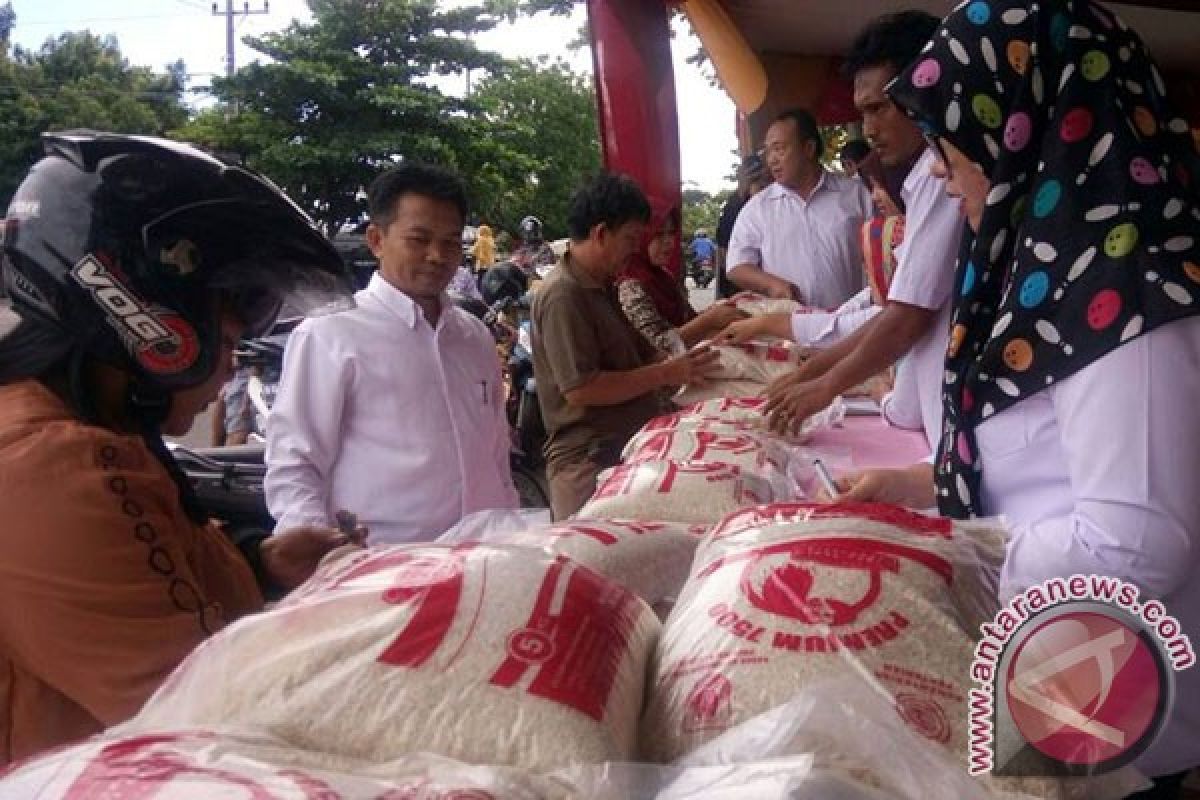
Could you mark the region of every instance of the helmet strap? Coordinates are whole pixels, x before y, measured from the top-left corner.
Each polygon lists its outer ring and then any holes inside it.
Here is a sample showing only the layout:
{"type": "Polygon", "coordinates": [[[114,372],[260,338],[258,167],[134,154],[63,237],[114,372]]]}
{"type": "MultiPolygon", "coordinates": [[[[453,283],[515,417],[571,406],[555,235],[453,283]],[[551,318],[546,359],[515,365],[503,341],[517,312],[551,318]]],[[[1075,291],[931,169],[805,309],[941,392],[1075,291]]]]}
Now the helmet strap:
{"type": "Polygon", "coordinates": [[[126,397],[126,407],[130,419],[140,427],[158,430],[165,421],[171,406],[171,394],[163,388],[146,383],[135,377],[130,380],[126,397]]]}

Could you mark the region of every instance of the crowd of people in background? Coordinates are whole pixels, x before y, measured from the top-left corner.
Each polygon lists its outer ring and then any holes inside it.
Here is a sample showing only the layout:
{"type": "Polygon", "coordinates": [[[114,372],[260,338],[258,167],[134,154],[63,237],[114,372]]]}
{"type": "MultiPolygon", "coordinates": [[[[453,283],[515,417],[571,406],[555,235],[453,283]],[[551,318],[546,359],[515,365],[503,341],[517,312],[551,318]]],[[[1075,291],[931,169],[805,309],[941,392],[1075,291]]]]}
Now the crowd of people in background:
{"type": "MultiPolygon", "coordinates": [[[[656,208],[630,177],[604,173],[580,187],[570,203],[566,252],[555,254],[535,216],[522,219],[510,268],[544,279],[532,294],[532,346],[553,517],[575,514],[635,431],[666,409],[675,388],[703,383],[717,368],[716,345],[775,335],[808,347],[806,361],[767,388],[767,424],[790,432],[851,387],[882,379],[882,415],[891,424],[924,432],[931,457],[908,468],[847,474],[836,483],[842,499],[888,502],[958,518],[1004,514],[1012,528],[999,599],[1051,577],[1093,573],[1121,577],[1168,606],[1186,633],[1200,636],[1200,509],[1192,486],[1200,468],[1195,398],[1200,397],[1200,239],[1197,155],[1137,37],[1091,0],[1061,6],[1067,25],[1049,22],[1049,9],[1001,0],[1021,14],[980,17],[961,7],[942,20],[915,10],[886,15],[865,28],[844,58],[865,140],[841,148],[841,173],[823,166],[823,134],[805,109],[780,112],[738,170],[738,189],[722,212],[715,239],[692,237],[689,255],[716,261],[719,298],[743,289],[799,303],[798,311],[748,318],[726,303],[696,312],[680,279],[680,208],[656,208]],[[1074,40],[1087,40],[1106,66],[1082,65],[1074,40]],[[1066,116],[1085,109],[1088,130],[1067,129],[1066,116]],[[1105,169],[1095,168],[1097,138],[1106,139],[1105,169]],[[1099,202],[1118,208],[1118,219],[1089,212],[1099,202]]],[[[47,135],[47,154],[20,186],[11,213],[23,230],[3,251],[14,307],[0,321],[0,501],[11,515],[0,531],[0,671],[16,678],[0,733],[0,764],[79,738],[127,718],[195,644],[276,592],[299,584],[331,547],[363,543],[366,529],[338,530],[338,512],[350,508],[378,543],[431,539],[476,509],[515,509],[502,378],[492,337],[480,321],[445,300],[461,272],[467,203],[460,177],[440,167],[405,162],[371,184],[366,240],[380,267],[349,309],[307,319],[291,335],[266,443],[266,497],[278,527],[235,542],[198,515],[160,437],[185,431],[224,383],[222,440],[238,440],[242,385],[228,382],[235,342],[265,329],[298,280],[327,281],[342,268],[335,251],[272,185],[191,149],[139,137],[47,135]],[[186,348],[139,341],[81,283],[78,270],[169,312],[186,348]],[[111,189],[156,171],[175,176],[169,193],[150,181],[139,194],[111,189]],[[217,217],[226,240],[210,238],[217,217]]],[[[1181,673],[1165,732],[1137,763],[1157,784],[1145,797],[1175,797],[1185,771],[1200,764],[1200,669],[1181,673]]],[[[482,224],[470,249],[477,270],[496,266],[496,237],[482,224]]]]}

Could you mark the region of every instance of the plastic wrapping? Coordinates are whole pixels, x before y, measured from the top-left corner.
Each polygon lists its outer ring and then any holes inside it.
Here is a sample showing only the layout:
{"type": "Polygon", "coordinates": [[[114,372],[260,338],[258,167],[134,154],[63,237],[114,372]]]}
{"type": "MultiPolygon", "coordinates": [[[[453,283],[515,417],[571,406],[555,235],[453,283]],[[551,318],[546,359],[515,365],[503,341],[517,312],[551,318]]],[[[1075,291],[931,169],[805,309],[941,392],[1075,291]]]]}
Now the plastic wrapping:
{"type": "MultiPolygon", "coordinates": [[[[744,429],[768,433],[765,411],[767,401],[765,397],[729,395],[683,405],[679,412],[655,419],[665,421],[657,423],[661,428],[674,420],[676,427],[703,424],[732,424],[744,429]]],[[[845,404],[839,396],[830,405],[805,420],[797,435],[785,437],[769,434],[783,441],[802,443],[819,431],[839,426],[845,417],[845,404]]],[[[648,430],[655,420],[651,420],[642,430],[648,430]]]]}
{"type": "Polygon", "coordinates": [[[713,376],[714,380],[735,381],[747,380],[767,385],[775,379],[794,370],[804,359],[804,349],[787,340],[752,340],[736,344],[725,344],[709,343],[717,352],[719,369],[713,376]]]}
{"type": "Polygon", "coordinates": [[[734,465],[715,462],[680,462],[663,460],[638,464],[623,464],[600,473],[596,492],[576,515],[580,518],[624,519],[653,519],[689,523],[712,524],[737,509],[794,497],[794,487],[782,475],[766,476],[745,471],[734,465]]]}
{"type": "Polygon", "coordinates": [[[568,559],[526,548],[468,544],[457,546],[398,546],[345,554],[275,610],[243,619],[205,642],[181,665],[130,724],[132,730],[229,725],[269,733],[293,746],[379,763],[420,750],[468,762],[543,771],[567,764],[629,759],[633,755],[646,663],[661,626],[650,608],[631,591],[568,559]]]}
{"type": "Polygon", "coordinates": [[[756,316],[774,313],[794,313],[805,309],[799,302],[786,298],[771,298],[754,292],[744,291],[736,294],[726,301],[741,311],[752,316],[756,316]]]}
{"type": "Polygon", "coordinates": [[[542,527],[550,524],[552,520],[549,509],[485,509],[469,514],[435,540],[438,544],[456,544],[469,541],[490,542],[502,540],[506,535],[530,529],[542,527]]]}
{"type": "Polygon", "coordinates": [[[294,748],[272,737],[227,729],[158,731],[151,734],[130,734],[117,731],[23,764],[0,780],[0,798],[7,800],[159,800],[334,800],[356,798],[403,800],[563,800],[580,796],[562,782],[504,768],[468,765],[424,754],[406,756],[380,766],[294,748]]]}
{"type": "MultiPolygon", "coordinates": [[[[722,752],[721,734],[762,714],[785,723],[790,741],[774,748],[738,740],[745,758],[804,753],[819,754],[818,764],[845,770],[856,779],[898,796],[929,799],[934,775],[940,784],[967,778],[968,693],[977,626],[996,612],[995,585],[1004,554],[1005,533],[996,521],[959,523],[886,505],[845,503],[831,505],[781,504],[734,513],[717,525],[697,553],[689,580],[665,626],[655,661],[650,697],[641,730],[646,756],[654,760],[682,759],[685,764],[708,763],[722,752]],[[870,709],[880,701],[926,750],[909,775],[898,764],[886,765],[882,749],[856,756],[866,744],[894,739],[864,735],[856,748],[839,735],[857,719],[891,719],[870,709]],[[796,709],[780,708],[808,690],[838,711],[823,722],[795,723],[796,709]],[[820,686],[836,677],[846,683],[838,706],[820,686]]],[[[1115,786],[1127,791],[1137,787],[1124,775],[1098,782],[1049,779],[1000,779],[989,776],[973,783],[996,796],[1092,797],[1115,786]]],[[[744,724],[740,735],[763,739],[744,724]]],[[[963,789],[946,797],[972,796],[963,789]]]]}
{"type": "Polygon", "coordinates": [[[708,531],[708,526],[665,522],[573,519],[568,521],[508,535],[503,541],[508,544],[537,547],[552,553],[564,555],[623,585],[656,609],[666,602],[673,602],[686,580],[697,545],[708,531]]]}
{"type": "Polygon", "coordinates": [[[1003,537],[979,543],[944,520],[881,505],[824,506],[785,504],[736,513],[716,527],[695,557],[692,574],[666,624],[655,662],[654,679],[641,733],[651,760],[668,761],[687,753],[730,728],[787,701],[797,690],[846,671],[860,676],[865,688],[892,693],[901,716],[919,733],[958,752],[966,752],[967,692],[974,641],[968,630],[979,611],[963,611],[956,599],[969,595],[976,609],[988,602],[988,582],[994,582],[1003,553],[1003,537]]]}
{"type": "MultiPolygon", "coordinates": [[[[274,738],[230,729],[162,731],[151,734],[123,734],[119,730],[18,766],[0,781],[0,798],[19,800],[147,800],[161,798],[173,800],[433,800],[883,800],[899,796],[872,789],[841,770],[818,766],[818,758],[808,754],[723,763],[670,766],[622,762],[572,766],[541,774],[500,767],[467,764],[427,754],[412,754],[379,765],[293,748],[274,738]]],[[[770,733],[785,733],[787,720],[773,719],[770,733]]],[[[757,723],[751,732],[760,740],[765,726],[757,723]]],[[[749,739],[740,729],[726,738],[749,739]]],[[[930,800],[950,796],[936,791],[937,783],[930,800]]],[[[907,753],[901,742],[897,751],[907,753]]]]}
{"type": "Polygon", "coordinates": [[[759,396],[765,403],[766,384],[750,380],[714,380],[701,385],[686,385],[671,399],[678,406],[687,406],[708,401],[720,400],[729,397],[750,397],[759,396]]]}

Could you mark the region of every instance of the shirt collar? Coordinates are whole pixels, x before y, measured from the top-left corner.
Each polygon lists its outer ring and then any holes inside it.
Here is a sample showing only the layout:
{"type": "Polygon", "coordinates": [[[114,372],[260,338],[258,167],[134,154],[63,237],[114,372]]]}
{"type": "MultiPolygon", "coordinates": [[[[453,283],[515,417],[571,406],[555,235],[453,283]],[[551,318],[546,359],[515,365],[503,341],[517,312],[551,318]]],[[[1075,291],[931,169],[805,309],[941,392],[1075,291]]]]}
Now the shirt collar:
{"type": "Polygon", "coordinates": [[[559,263],[568,278],[583,288],[601,290],[605,289],[605,285],[597,281],[576,264],[574,264],[571,257],[570,248],[568,247],[559,263]]]}
{"type": "Polygon", "coordinates": [[[916,190],[920,181],[931,174],[930,170],[936,155],[933,150],[927,147],[917,159],[906,177],[902,186],[902,195],[906,203],[911,196],[916,190]]]}
{"type": "MultiPolygon", "coordinates": [[[[798,191],[784,186],[778,182],[773,182],[765,191],[766,196],[770,199],[781,199],[789,197],[794,197],[804,201],[804,199],[798,191]]],[[[823,168],[819,172],[818,180],[813,190],[808,199],[810,200],[826,186],[826,178],[831,174],[823,168]]]]}
{"type": "MultiPolygon", "coordinates": [[[[409,328],[415,329],[418,321],[423,315],[420,309],[412,298],[391,284],[377,271],[372,276],[364,292],[378,301],[387,309],[401,318],[409,328]]],[[[449,306],[448,298],[443,293],[442,300],[442,318],[449,306]]]]}

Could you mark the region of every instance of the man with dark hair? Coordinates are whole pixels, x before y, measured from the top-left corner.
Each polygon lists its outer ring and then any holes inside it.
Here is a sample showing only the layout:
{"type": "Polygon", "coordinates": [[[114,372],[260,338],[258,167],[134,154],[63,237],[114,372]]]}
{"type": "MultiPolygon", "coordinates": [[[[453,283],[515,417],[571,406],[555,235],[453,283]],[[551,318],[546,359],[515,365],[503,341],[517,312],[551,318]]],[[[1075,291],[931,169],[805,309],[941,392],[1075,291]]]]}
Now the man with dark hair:
{"type": "Polygon", "coordinates": [[[723,206],[716,229],[716,275],[717,279],[716,298],[721,299],[732,296],[736,291],[727,274],[727,255],[731,237],[736,220],[745,204],[768,183],[766,168],[759,153],[751,153],[743,157],[737,171],[737,188],[723,206]]]}
{"type": "MultiPolygon", "coordinates": [[[[858,35],[846,59],[847,76],[853,81],[855,105],[863,116],[864,133],[885,167],[900,168],[911,164],[900,193],[906,212],[904,242],[895,249],[897,264],[884,309],[852,335],[815,356],[794,373],[778,380],[768,391],[772,422],[781,428],[791,427],[827,405],[840,393],[882,371],[899,360],[897,384],[915,385],[922,423],[931,448],[935,450],[940,429],[942,366],[948,340],[950,299],[963,221],[956,203],[944,193],[944,181],[929,174],[934,155],[926,146],[920,130],[887,96],[884,88],[903,68],[916,59],[938,25],[938,19],[918,10],[880,16],[858,35]]],[[[885,416],[891,404],[891,397],[883,399],[885,416]]]]}
{"type": "Polygon", "coordinates": [[[356,294],[357,308],[304,321],[291,335],[285,354],[282,380],[268,429],[266,495],[271,513],[280,521],[329,524],[340,509],[352,511],[370,528],[373,541],[388,543],[433,539],[473,510],[517,507],[509,466],[510,443],[499,364],[490,332],[478,319],[446,301],[445,291],[459,264],[467,195],[458,176],[440,167],[407,163],[381,174],[368,190],[370,219],[365,238],[380,267],[366,288],[356,294]]]}
{"type": "Polygon", "coordinates": [[[839,306],[862,289],[864,283],[859,232],[862,221],[872,213],[869,193],[861,182],[827,172],[819,160],[824,147],[815,117],[800,108],[781,112],[769,128],[765,139],[766,164],[775,182],[747,202],[736,220],[727,255],[728,276],[735,285],[774,297],[793,298],[809,306],[832,309],[839,306]]]}
{"type": "Polygon", "coordinates": [[[859,164],[869,155],[871,148],[866,141],[859,139],[851,139],[842,146],[839,152],[839,160],[844,171],[849,177],[857,177],[859,164]]]}
{"type": "Polygon", "coordinates": [[[628,258],[638,250],[651,209],[640,187],[627,176],[601,174],[575,193],[568,214],[570,247],[536,293],[532,309],[534,365],[539,401],[547,432],[545,452],[555,519],[563,519],[575,513],[593,493],[599,471],[616,464],[626,442],[646,421],[663,411],[659,389],[700,381],[715,368],[716,353],[704,346],[668,360],[629,323],[618,301],[613,280],[628,258]]]}

